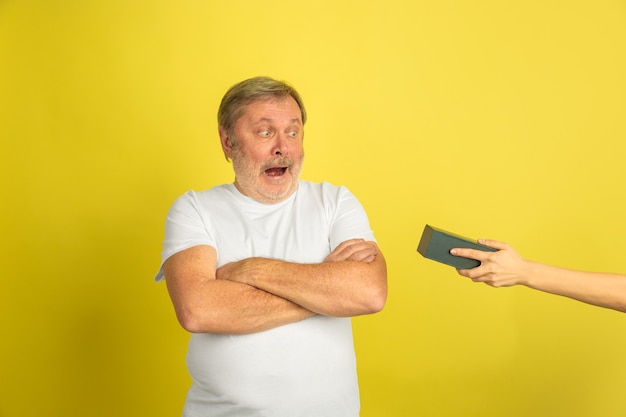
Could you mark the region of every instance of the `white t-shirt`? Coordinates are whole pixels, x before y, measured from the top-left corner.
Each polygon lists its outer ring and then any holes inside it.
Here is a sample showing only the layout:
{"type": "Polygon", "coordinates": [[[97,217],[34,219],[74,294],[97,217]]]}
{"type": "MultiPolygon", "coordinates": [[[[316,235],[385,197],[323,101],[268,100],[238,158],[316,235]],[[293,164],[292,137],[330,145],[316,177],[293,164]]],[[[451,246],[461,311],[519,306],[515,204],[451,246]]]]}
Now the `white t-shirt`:
{"type": "MultiPolygon", "coordinates": [[[[300,417],[357,417],[360,409],[355,357],[350,319],[317,315],[304,320],[265,331],[247,335],[191,334],[186,362],[193,381],[187,396],[184,417],[245,416],[300,417]]],[[[210,245],[216,249],[218,266],[249,257],[266,257],[301,263],[320,263],[341,242],[354,238],[374,239],[366,214],[358,200],[344,187],[300,181],[296,192],[285,201],[274,204],[263,204],[241,194],[232,183],[199,192],[190,191],[177,199],[168,213],[162,257],[163,262],[173,254],[196,245],[210,245]]],[[[163,280],[163,273],[160,269],[155,280],[163,280]]]]}

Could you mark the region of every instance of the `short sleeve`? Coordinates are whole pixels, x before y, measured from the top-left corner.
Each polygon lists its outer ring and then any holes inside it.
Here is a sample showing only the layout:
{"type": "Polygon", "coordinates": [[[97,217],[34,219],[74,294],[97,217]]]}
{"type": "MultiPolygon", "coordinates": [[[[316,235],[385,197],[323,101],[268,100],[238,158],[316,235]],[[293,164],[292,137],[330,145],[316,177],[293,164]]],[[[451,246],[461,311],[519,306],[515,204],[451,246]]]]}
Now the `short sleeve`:
{"type": "Polygon", "coordinates": [[[368,241],[375,241],[374,235],[371,229],[367,215],[363,207],[359,201],[347,188],[342,186],[337,188],[336,212],[335,212],[331,223],[330,236],[331,250],[333,250],[343,241],[356,238],[362,238],[368,241]]]}
{"type": "Polygon", "coordinates": [[[199,203],[197,194],[193,191],[188,192],[176,199],[168,212],[165,227],[165,233],[161,256],[161,265],[155,278],[157,282],[164,279],[162,268],[164,262],[170,257],[176,253],[189,248],[200,245],[208,245],[216,248],[215,240],[213,236],[210,220],[203,212],[201,205],[199,203]]]}

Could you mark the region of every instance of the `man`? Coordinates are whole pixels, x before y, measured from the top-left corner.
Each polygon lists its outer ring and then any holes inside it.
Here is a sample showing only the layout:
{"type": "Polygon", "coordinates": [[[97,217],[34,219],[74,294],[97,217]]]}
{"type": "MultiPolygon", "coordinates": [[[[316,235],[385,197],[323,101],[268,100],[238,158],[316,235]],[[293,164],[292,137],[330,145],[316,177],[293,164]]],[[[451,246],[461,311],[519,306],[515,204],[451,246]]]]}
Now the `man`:
{"type": "Polygon", "coordinates": [[[183,414],[187,417],[229,416],[342,417],[358,416],[360,406],[350,317],[378,312],[385,304],[387,292],[386,263],[375,241],[364,210],[347,188],[298,180],[303,161],[303,129],[306,118],[305,108],[297,91],[287,84],[265,77],[257,77],[240,82],[230,88],[222,100],[218,113],[219,135],[226,159],[232,159],[235,182],[199,192],[190,191],[177,199],[168,213],[161,267],[156,279],[165,279],[179,322],[191,333],[187,361],[193,383],[188,393],[183,414]]]}
{"type": "Polygon", "coordinates": [[[480,260],[481,265],[472,269],[456,270],[461,275],[469,278],[476,282],[482,282],[494,287],[504,287],[516,285],[523,285],[530,288],[553,294],[563,296],[592,305],[616,310],[622,312],[626,312],[626,275],[622,274],[574,270],[557,266],[549,265],[524,259],[508,244],[493,240],[482,240],[478,242],[499,250],[495,252],[486,252],[464,248],[453,248],[450,254],[480,260]]]}

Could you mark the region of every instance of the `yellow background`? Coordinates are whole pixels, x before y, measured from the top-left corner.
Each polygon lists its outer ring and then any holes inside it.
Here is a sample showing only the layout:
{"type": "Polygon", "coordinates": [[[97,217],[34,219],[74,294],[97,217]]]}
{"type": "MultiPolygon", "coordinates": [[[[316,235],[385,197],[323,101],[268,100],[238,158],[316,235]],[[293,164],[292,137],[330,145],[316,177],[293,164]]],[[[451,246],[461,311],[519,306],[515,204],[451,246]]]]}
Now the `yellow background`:
{"type": "Polygon", "coordinates": [[[363,202],[388,262],[390,290],[387,307],[381,314],[354,319],[364,417],[447,416],[520,416],[617,417],[626,415],[626,315],[520,287],[496,289],[461,278],[450,268],[422,258],[415,250],[425,223],[469,236],[506,240],[528,258],[574,268],[625,272],[626,100],[626,4],[623,0],[501,1],[397,0],[377,1],[154,1],[6,1],[0,1],[0,117],[1,157],[0,417],[179,416],[189,382],[184,360],[187,336],[177,324],[164,285],[151,281],[158,266],[165,213],[175,197],[190,189],[201,189],[232,180],[231,166],[224,161],[217,139],[216,110],[222,95],[231,84],[253,75],[268,75],[292,82],[302,93],[310,115],[305,140],[307,155],[303,178],[347,185],[363,202]]]}

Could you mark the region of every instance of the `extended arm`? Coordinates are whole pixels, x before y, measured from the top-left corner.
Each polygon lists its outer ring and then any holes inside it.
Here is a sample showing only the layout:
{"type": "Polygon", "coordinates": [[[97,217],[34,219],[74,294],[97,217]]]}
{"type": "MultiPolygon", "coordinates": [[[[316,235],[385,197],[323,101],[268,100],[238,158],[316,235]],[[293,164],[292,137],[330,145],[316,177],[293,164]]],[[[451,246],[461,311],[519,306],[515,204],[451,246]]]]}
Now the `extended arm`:
{"type": "Polygon", "coordinates": [[[217,261],[215,249],[209,246],[196,246],[173,255],[163,265],[167,287],[179,321],[186,330],[197,333],[205,332],[231,334],[241,334],[257,332],[304,319],[313,315],[314,313],[294,303],[245,284],[216,279],[216,269],[217,261]]]}
{"type": "Polygon", "coordinates": [[[386,301],[387,289],[386,263],[382,254],[374,242],[367,242],[361,239],[354,239],[341,243],[321,264],[301,264],[266,258],[251,258],[225,265],[217,273],[218,280],[232,281],[249,285],[288,300],[316,313],[336,317],[346,317],[374,313],[382,309],[386,301]]]}
{"type": "Polygon", "coordinates": [[[517,252],[506,243],[490,240],[481,240],[480,243],[498,249],[498,252],[486,252],[463,248],[453,249],[451,254],[479,260],[482,264],[474,269],[458,270],[459,275],[471,278],[475,282],[482,282],[495,287],[522,285],[538,290],[570,298],[590,304],[626,312],[626,275],[620,274],[580,271],[547,265],[523,259],[517,252]]]}

